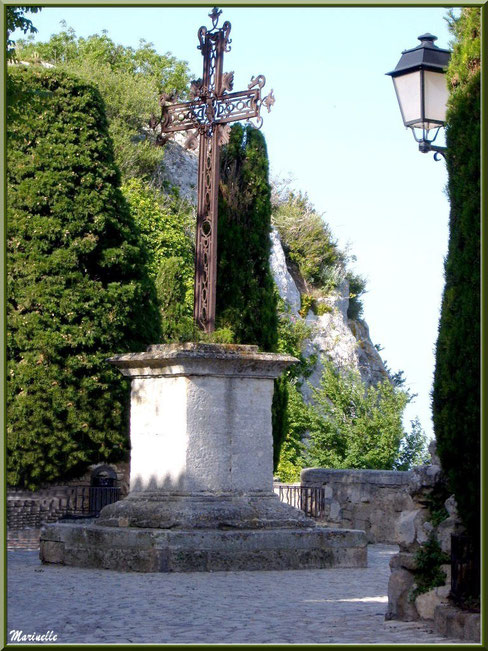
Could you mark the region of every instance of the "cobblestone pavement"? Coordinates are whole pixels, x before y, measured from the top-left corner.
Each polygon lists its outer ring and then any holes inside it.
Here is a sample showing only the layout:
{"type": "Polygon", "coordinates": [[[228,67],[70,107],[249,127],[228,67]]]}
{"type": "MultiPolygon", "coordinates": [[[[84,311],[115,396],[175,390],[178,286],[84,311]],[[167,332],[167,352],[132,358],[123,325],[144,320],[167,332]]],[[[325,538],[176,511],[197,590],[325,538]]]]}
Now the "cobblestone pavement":
{"type": "Polygon", "coordinates": [[[425,623],[385,622],[384,616],[387,605],[388,562],[397,547],[371,544],[368,550],[368,568],[288,571],[258,571],[170,574],[127,573],[40,564],[37,551],[13,551],[8,553],[8,632],[17,629],[25,634],[53,632],[57,643],[173,643],[180,644],[201,643],[354,644],[449,644],[462,642],[437,636],[425,623]]]}

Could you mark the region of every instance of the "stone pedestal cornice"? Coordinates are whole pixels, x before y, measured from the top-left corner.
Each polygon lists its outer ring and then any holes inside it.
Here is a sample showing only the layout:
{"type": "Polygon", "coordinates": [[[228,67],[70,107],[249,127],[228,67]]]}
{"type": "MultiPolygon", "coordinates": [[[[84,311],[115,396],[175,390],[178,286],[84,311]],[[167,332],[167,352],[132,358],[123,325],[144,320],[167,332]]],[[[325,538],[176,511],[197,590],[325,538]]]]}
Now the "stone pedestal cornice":
{"type": "Polygon", "coordinates": [[[174,344],[152,345],[144,353],[129,353],[115,356],[107,360],[113,365],[118,368],[123,375],[129,377],[190,376],[198,375],[205,376],[250,377],[272,379],[278,378],[285,369],[299,361],[295,358],[288,355],[258,352],[258,346],[219,344],[185,343],[187,344],[174,344]]]}

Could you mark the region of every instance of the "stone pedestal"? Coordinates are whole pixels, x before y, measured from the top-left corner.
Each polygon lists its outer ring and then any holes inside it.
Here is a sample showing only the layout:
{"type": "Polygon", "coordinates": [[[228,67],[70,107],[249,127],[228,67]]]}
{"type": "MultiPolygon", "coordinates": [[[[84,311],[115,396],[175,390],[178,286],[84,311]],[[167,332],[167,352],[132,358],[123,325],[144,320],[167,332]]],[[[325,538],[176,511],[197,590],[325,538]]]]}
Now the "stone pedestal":
{"type": "Polygon", "coordinates": [[[130,492],[126,499],[105,507],[96,522],[88,524],[62,522],[45,527],[41,534],[41,558],[44,562],[135,571],[192,571],[233,569],[290,569],[318,567],[356,567],[366,565],[366,539],[363,531],[322,529],[298,510],[280,502],[272,487],[272,439],[271,408],[274,381],[296,359],[285,355],[258,353],[257,347],[203,344],[150,346],[145,353],[120,355],[109,360],[131,379],[131,469],[130,492]]]}

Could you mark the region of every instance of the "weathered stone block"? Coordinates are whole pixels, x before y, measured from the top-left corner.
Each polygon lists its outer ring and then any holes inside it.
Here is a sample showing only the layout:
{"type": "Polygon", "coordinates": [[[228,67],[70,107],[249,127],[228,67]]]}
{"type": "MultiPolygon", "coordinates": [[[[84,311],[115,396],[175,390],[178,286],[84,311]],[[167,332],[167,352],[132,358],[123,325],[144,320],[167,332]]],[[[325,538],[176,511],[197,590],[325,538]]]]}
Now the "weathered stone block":
{"type": "Polygon", "coordinates": [[[403,568],[411,571],[415,571],[416,567],[415,554],[411,553],[401,552],[391,557],[389,564],[391,569],[403,568]]]}
{"type": "Polygon", "coordinates": [[[480,639],[480,614],[464,611],[452,605],[440,605],[436,607],[434,615],[434,626],[438,633],[446,637],[458,638],[466,641],[479,643],[480,639]]]}

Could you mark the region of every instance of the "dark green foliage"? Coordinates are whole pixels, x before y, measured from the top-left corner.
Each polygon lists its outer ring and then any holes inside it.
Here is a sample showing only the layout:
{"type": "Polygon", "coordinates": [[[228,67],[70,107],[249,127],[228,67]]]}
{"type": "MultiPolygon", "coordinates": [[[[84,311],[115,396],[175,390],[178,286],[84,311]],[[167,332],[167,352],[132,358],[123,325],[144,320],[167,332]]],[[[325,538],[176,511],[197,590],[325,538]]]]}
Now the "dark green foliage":
{"type": "Polygon", "coordinates": [[[363,314],[363,305],[360,298],[366,291],[366,280],[362,277],[349,271],[346,275],[349,282],[349,300],[347,316],[350,319],[356,320],[361,318],[363,314]]]}
{"type": "Polygon", "coordinates": [[[477,540],[479,535],[480,511],[480,462],[480,179],[480,17],[478,8],[463,8],[459,20],[451,19],[451,28],[456,38],[448,76],[451,91],[449,103],[446,129],[448,181],[448,193],[451,206],[449,230],[449,244],[445,267],[445,281],[436,351],[436,364],[432,397],[433,419],[439,457],[458,505],[460,515],[470,534],[477,540]]]}
{"type": "Polygon", "coordinates": [[[277,311],[277,298],[269,265],[271,216],[271,194],[268,178],[268,160],[265,142],[262,133],[252,127],[244,127],[237,123],[232,129],[229,144],[222,149],[221,160],[221,178],[219,202],[217,294],[216,316],[217,326],[230,326],[236,336],[236,343],[255,344],[262,350],[269,352],[276,351],[278,322],[277,311]]]}
{"type": "Polygon", "coordinates": [[[415,556],[416,569],[415,572],[415,587],[410,596],[410,600],[414,601],[417,596],[430,590],[436,587],[444,585],[446,578],[446,573],[441,569],[441,565],[450,563],[450,557],[442,551],[439,544],[434,536],[431,536],[427,542],[419,549],[415,556]]]}
{"type": "Polygon", "coordinates": [[[449,513],[445,505],[446,500],[450,497],[451,494],[443,478],[441,481],[437,482],[428,495],[425,495],[424,502],[430,512],[430,516],[429,520],[436,528],[441,522],[449,517],[449,513]]]}
{"type": "Polygon", "coordinates": [[[190,205],[181,200],[165,195],[138,179],[130,179],[121,187],[140,233],[141,240],[148,252],[146,266],[150,276],[156,283],[161,324],[161,341],[166,343],[190,340],[194,334],[193,322],[194,234],[194,211],[190,205]]]}
{"type": "Polygon", "coordinates": [[[284,441],[278,467],[278,475],[282,481],[298,481],[300,470],[304,467],[383,469],[409,470],[412,466],[426,462],[426,437],[418,422],[413,420],[410,434],[405,432],[402,425],[402,415],[409,398],[407,393],[386,380],[368,388],[356,371],[336,368],[324,357],[320,387],[313,389],[313,404],[306,404],[298,389],[299,378],[292,379],[288,386],[289,394],[287,413],[288,432],[284,441]],[[306,434],[307,438],[306,446],[301,443],[306,434]]]}
{"type": "Polygon", "coordinates": [[[281,450],[288,433],[289,428],[288,413],[288,400],[289,396],[288,379],[286,375],[284,375],[274,381],[274,389],[272,405],[272,421],[273,443],[273,471],[277,470],[280,459],[281,450]]]}
{"type": "Polygon", "coordinates": [[[64,73],[35,67],[11,69],[11,79],[24,99],[8,110],[8,281],[7,308],[8,340],[7,439],[9,484],[34,488],[42,483],[75,476],[91,463],[121,459],[127,447],[127,387],[119,372],[113,369],[105,359],[116,353],[139,350],[159,338],[154,286],[145,272],[146,253],[119,188],[119,178],[108,133],[102,98],[95,89],[64,73]]]}
{"type": "Polygon", "coordinates": [[[161,342],[178,342],[192,339],[194,330],[193,317],[186,300],[187,290],[185,279],[185,260],[180,257],[169,257],[161,260],[156,281],[158,304],[161,316],[161,342]]]}
{"type": "Polygon", "coordinates": [[[300,474],[301,470],[304,466],[304,460],[303,458],[306,447],[302,441],[305,440],[310,424],[309,411],[297,386],[296,382],[292,380],[287,383],[288,397],[286,414],[287,424],[286,437],[282,443],[277,471],[280,481],[285,482],[296,482],[300,480],[300,474]]]}

